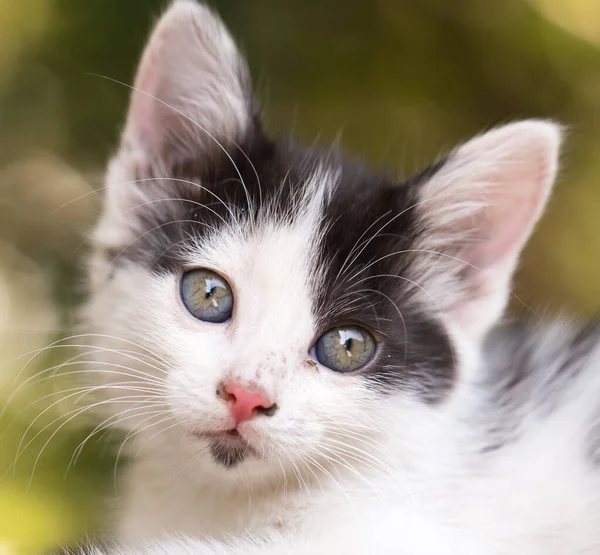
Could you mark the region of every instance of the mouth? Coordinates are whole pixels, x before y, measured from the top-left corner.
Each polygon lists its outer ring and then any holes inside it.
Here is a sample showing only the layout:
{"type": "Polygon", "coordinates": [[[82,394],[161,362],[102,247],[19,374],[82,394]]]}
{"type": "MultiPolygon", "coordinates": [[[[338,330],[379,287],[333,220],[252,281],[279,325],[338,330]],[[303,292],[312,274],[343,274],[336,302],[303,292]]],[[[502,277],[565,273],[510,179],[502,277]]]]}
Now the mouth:
{"type": "Polygon", "coordinates": [[[214,462],[228,469],[229,469],[244,461],[249,456],[256,456],[256,452],[242,437],[236,429],[231,429],[226,431],[216,432],[206,432],[193,434],[197,437],[208,440],[210,447],[210,451],[214,462]]]}

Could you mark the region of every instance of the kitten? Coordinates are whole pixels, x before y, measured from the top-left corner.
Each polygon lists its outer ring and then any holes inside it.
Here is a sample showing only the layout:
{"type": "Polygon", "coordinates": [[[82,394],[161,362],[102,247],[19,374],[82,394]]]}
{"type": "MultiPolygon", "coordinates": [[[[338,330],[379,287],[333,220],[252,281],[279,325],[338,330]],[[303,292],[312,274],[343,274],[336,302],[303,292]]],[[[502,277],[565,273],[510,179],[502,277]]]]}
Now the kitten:
{"type": "Polygon", "coordinates": [[[270,139],[262,129],[245,64],[220,20],[207,8],[191,0],[177,0],[160,20],[143,56],[119,150],[108,167],[103,213],[93,235],[94,251],[90,266],[91,297],[85,311],[86,329],[92,335],[97,365],[88,372],[105,396],[106,420],[127,430],[133,461],[124,474],[123,494],[115,520],[115,539],[136,553],[232,553],[579,554],[600,552],[600,451],[597,328],[568,326],[488,332],[503,314],[518,256],[543,210],[556,173],[561,130],[544,120],[513,123],[476,137],[404,184],[341,160],[270,139]]]}

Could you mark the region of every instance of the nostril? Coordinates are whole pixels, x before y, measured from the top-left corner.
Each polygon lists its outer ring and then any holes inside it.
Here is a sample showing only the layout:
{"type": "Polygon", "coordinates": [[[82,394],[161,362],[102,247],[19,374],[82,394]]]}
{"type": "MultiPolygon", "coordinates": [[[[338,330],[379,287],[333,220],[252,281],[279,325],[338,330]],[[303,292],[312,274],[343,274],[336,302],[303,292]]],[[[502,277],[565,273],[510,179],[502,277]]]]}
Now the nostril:
{"type": "Polygon", "coordinates": [[[273,404],[267,407],[263,406],[256,407],[255,410],[258,414],[261,414],[265,416],[273,416],[277,411],[279,407],[276,403],[273,403],[273,404]]]}
{"type": "Polygon", "coordinates": [[[216,396],[221,399],[228,402],[235,402],[236,398],[234,394],[227,391],[226,387],[224,386],[219,386],[216,390],[216,396]]]}

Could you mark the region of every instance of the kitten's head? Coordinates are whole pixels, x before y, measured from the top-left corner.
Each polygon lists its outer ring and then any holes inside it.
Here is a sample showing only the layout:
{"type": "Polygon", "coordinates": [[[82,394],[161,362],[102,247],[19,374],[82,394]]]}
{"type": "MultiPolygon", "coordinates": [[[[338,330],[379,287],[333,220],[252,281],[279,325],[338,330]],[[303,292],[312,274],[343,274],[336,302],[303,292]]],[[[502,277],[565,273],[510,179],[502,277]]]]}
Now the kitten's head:
{"type": "MultiPolygon", "coordinates": [[[[190,0],[177,0],[156,26],[141,63],[120,148],[108,170],[103,214],[95,232],[91,271],[92,293],[87,312],[90,329],[95,335],[97,365],[90,370],[107,392],[115,419],[130,430],[226,478],[251,474],[258,479],[311,466],[313,470],[337,464],[340,469],[372,464],[369,458],[393,439],[419,433],[417,416],[443,410],[458,380],[472,370],[481,338],[503,312],[517,258],[546,202],[556,170],[560,133],[556,125],[536,120],[510,124],[473,139],[404,184],[342,161],[271,140],[263,131],[252,99],[247,68],[225,28],[210,10],[190,0]]],[[[410,451],[410,441],[397,443],[410,451]]]]}

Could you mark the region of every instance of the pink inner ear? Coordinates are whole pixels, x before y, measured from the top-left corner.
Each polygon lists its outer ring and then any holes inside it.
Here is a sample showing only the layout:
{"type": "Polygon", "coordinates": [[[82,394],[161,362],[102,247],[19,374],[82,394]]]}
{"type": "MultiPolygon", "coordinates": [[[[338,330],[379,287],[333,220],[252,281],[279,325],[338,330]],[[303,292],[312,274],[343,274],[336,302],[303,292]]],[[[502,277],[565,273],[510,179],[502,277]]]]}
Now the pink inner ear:
{"type": "Polygon", "coordinates": [[[249,119],[246,67],[239,55],[235,44],[218,18],[208,7],[194,1],[179,1],[173,3],[160,20],[152,34],[141,61],[132,95],[128,118],[124,133],[124,141],[137,147],[148,161],[157,159],[163,163],[165,156],[180,156],[215,148],[215,142],[237,140],[247,127],[249,119]]]}
{"type": "Polygon", "coordinates": [[[425,207],[429,212],[429,222],[432,227],[427,248],[449,254],[448,260],[443,272],[431,275],[428,290],[433,290],[446,315],[466,332],[480,338],[503,312],[508,298],[509,283],[520,253],[543,210],[555,175],[560,141],[560,128],[554,124],[533,120],[508,125],[491,131],[468,142],[457,150],[424,188],[424,198],[431,201],[425,207]]]}
{"type": "Polygon", "coordinates": [[[158,97],[161,76],[163,72],[160,50],[164,40],[165,29],[159,29],[151,45],[144,54],[136,79],[135,90],[133,91],[127,124],[126,133],[143,147],[145,151],[156,154],[160,151],[161,145],[162,129],[165,125],[160,120],[160,116],[163,106],[153,97],[158,97]]]}
{"type": "Polygon", "coordinates": [[[558,145],[558,133],[555,128],[549,133],[550,124],[525,122],[494,131],[472,141],[459,150],[458,157],[462,153],[475,162],[469,176],[469,163],[465,164],[465,182],[471,182],[475,198],[479,197],[483,206],[473,214],[472,220],[464,224],[475,231],[474,243],[466,244],[461,254],[463,258],[479,268],[491,268],[517,256],[527,240],[544,207],[554,176],[558,145]]]}
{"type": "Polygon", "coordinates": [[[485,197],[488,204],[476,218],[475,226],[482,231],[482,240],[473,246],[469,257],[475,265],[482,268],[491,267],[501,262],[506,257],[516,253],[522,248],[539,216],[546,196],[546,188],[547,172],[544,163],[532,164],[528,162],[529,168],[522,168],[528,171],[520,172],[493,180],[491,193],[485,197]],[[513,182],[508,186],[503,181],[509,179],[513,182]],[[492,191],[496,187],[507,190],[492,191]]]}

